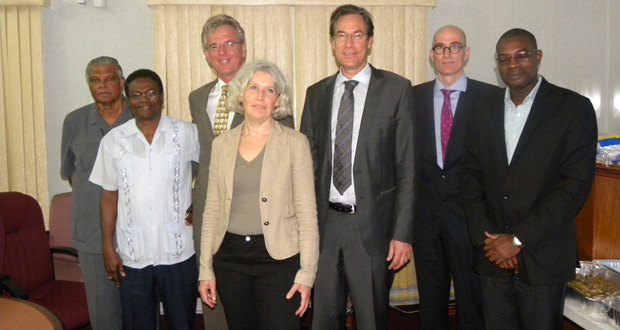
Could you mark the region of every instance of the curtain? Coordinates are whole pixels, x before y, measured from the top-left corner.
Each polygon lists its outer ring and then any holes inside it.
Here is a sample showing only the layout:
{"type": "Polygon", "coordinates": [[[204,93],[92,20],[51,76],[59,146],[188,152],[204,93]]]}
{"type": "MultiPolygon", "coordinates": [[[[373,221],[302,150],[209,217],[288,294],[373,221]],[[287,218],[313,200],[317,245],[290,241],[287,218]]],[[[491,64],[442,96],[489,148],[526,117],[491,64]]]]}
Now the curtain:
{"type": "Polygon", "coordinates": [[[4,0],[0,4],[0,83],[0,191],[19,191],[32,196],[40,203],[45,218],[47,219],[48,209],[48,190],[43,79],[41,29],[41,6],[49,5],[49,1],[37,0],[8,1],[4,0]]]}

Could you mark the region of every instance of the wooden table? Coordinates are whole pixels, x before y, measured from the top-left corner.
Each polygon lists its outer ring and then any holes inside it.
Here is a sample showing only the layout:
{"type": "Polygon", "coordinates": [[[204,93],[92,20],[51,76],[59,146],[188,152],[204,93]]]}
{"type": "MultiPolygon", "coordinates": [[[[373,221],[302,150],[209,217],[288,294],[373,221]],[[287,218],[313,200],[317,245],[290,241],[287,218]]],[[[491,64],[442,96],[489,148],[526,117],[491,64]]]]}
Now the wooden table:
{"type": "Polygon", "coordinates": [[[63,326],[59,319],[47,309],[40,305],[24,300],[14,298],[0,297],[0,329],[5,330],[30,330],[34,329],[41,330],[62,330],[63,326]]]}

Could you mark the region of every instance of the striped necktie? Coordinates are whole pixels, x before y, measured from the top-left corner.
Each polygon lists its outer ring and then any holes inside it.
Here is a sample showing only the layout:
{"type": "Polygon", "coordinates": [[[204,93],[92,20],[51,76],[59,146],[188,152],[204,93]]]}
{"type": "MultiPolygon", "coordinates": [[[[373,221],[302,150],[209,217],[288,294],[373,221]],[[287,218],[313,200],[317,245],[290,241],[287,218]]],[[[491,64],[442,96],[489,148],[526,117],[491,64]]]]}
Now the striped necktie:
{"type": "Polygon", "coordinates": [[[333,179],[334,185],[341,194],[351,186],[352,178],[352,171],[351,167],[352,161],[352,135],[354,108],[354,101],[353,90],[359,81],[350,80],[344,82],[345,86],[345,90],[342,96],[338,112],[336,131],[334,146],[333,179]]]}

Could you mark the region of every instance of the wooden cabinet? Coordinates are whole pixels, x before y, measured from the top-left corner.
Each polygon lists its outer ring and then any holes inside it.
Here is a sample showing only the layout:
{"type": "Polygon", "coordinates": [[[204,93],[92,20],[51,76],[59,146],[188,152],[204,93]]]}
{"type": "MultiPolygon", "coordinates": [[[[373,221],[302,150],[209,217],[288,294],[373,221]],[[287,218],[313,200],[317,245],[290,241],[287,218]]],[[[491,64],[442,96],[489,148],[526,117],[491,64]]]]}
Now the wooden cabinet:
{"type": "Polygon", "coordinates": [[[575,220],[577,231],[578,249],[580,260],[605,259],[620,259],[620,166],[612,166],[608,167],[597,164],[594,182],[589,198],[575,220]]]}

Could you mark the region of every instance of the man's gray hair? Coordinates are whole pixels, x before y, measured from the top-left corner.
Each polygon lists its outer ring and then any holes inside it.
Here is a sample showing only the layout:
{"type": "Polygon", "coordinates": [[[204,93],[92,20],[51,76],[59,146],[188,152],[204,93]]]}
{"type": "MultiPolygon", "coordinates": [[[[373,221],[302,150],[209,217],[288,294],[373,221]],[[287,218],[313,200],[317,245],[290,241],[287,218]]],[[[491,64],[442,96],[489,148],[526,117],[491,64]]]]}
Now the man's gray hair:
{"type": "Polygon", "coordinates": [[[274,119],[281,119],[287,116],[292,116],[293,112],[291,102],[291,92],[286,82],[285,78],[277,66],[273,63],[266,61],[259,60],[244,65],[239,71],[229,85],[228,92],[228,96],[226,102],[226,109],[242,114],[244,114],[244,110],[242,102],[243,95],[252,78],[257,71],[264,72],[270,74],[273,80],[275,89],[278,96],[278,101],[279,105],[274,111],[272,115],[274,119]]]}
{"type": "Polygon", "coordinates": [[[116,59],[108,56],[100,56],[90,61],[87,66],[85,72],[86,81],[88,82],[89,80],[89,75],[91,70],[95,67],[100,66],[111,65],[115,65],[117,68],[117,74],[119,78],[120,79],[124,79],[122,68],[116,59]]]}
{"type": "Polygon", "coordinates": [[[203,27],[201,36],[201,40],[203,51],[206,51],[208,47],[207,40],[208,35],[214,32],[218,28],[225,25],[228,25],[234,28],[236,33],[237,37],[241,43],[245,43],[245,32],[244,30],[236,19],[228,15],[224,14],[219,14],[210,17],[206,22],[203,27]]]}

